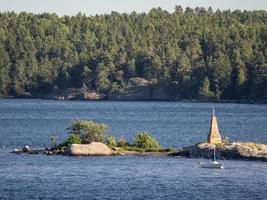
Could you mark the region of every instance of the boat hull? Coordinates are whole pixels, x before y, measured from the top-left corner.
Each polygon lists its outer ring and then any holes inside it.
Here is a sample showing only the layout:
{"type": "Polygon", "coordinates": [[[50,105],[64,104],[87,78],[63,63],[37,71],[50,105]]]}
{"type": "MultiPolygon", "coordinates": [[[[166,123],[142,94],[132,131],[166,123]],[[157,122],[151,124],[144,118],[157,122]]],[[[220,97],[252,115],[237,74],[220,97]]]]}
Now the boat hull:
{"type": "Polygon", "coordinates": [[[219,169],[223,169],[224,167],[225,166],[221,163],[215,162],[217,163],[211,162],[213,163],[202,163],[200,164],[202,168],[210,168],[219,169]]]}

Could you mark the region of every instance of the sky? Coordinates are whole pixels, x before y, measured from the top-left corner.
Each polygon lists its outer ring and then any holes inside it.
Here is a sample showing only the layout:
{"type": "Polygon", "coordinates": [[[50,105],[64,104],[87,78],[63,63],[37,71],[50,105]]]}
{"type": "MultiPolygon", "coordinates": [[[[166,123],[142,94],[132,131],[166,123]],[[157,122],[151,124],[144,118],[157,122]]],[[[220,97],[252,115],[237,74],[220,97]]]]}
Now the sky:
{"type": "Polygon", "coordinates": [[[35,13],[41,13],[46,12],[55,13],[61,16],[66,15],[74,15],[79,12],[84,13],[87,15],[105,14],[109,14],[112,10],[121,13],[130,13],[134,11],[139,12],[148,12],[152,8],[159,7],[170,12],[174,12],[175,5],[180,5],[184,8],[189,7],[193,8],[198,7],[204,7],[208,8],[210,5],[214,10],[219,9],[224,10],[228,9],[233,10],[237,9],[244,10],[267,10],[267,0],[0,0],[0,12],[8,11],[12,11],[19,12],[23,11],[35,13]]]}

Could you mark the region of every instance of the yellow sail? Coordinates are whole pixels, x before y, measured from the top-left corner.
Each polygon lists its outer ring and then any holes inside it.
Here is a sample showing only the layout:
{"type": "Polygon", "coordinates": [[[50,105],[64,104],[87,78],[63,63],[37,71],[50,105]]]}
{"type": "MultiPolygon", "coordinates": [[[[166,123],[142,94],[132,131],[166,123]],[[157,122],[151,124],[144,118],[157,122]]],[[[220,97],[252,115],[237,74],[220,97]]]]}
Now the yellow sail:
{"type": "Polygon", "coordinates": [[[210,131],[208,136],[208,140],[207,142],[211,144],[220,144],[222,142],[220,133],[219,132],[217,121],[217,119],[215,115],[214,109],[213,108],[213,113],[211,119],[210,127],[210,131]]]}

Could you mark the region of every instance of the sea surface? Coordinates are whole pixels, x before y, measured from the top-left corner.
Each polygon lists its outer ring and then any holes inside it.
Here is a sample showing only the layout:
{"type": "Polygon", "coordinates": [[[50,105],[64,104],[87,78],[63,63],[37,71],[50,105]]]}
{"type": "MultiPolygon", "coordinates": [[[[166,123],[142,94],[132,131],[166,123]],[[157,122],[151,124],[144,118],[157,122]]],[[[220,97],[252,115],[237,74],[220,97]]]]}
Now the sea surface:
{"type": "Polygon", "coordinates": [[[8,153],[14,148],[21,148],[25,145],[32,147],[45,147],[50,145],[50,139],[52,135],[56,136],[58,143],[62,142],[68,135],[67,128],[72,120],[79,119],[91,120],[106,123],[109,127],[108,133],[118,138],[123,136],[129,141],[133,141],[135,133],[141,131],[147,131],[157,139],[163,147],[171,146],[177,148],[206,140],[209,129],[210,117],[214,106],[218,120],[220,132],[223,138],[227,137],[232,141],[249,141],[267,144],[267,105],[216,103],[146,102],[78,101],[61,101],[30,99],[10,99],[8,100],[0,100],[0,199],[21,199],[25,200],[32,199],[118,199],[151,199],[155,200],[170,199],[267,199],[267,163],[263,162],[239,161],[224,161],[225,170],[217,170],[200,168],[199,163],[205,159],[195,159],[168,157],[80,157],[34,155],[16,155],[8,153]]]}

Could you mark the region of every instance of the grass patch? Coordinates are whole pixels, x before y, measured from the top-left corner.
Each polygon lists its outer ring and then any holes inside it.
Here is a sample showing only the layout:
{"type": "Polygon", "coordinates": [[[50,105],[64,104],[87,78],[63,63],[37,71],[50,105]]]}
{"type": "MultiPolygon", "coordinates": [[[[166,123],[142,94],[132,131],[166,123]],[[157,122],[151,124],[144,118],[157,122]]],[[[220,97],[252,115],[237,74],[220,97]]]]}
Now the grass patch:
{"type": "Polygon", "coordinates": [[[121,148],[125,151],[134,151],[142,153],[145,152],[145,149],[140,148],[135,146],[125,146],[121,148]]]}
{"type": "Polygon", "coordinates": [[[171,147],[165,148],[147,148],[147,149],[134,146],[125,146],[121,148],[120,147],[120,152],[123,153],[125,151],[133,151],[141,153],[148,152],[175,152],[176,150],[176,149],[171,147]]]}
{"type": "Polygon", "coordinates": [[[169,147],[165,149],[160,149],[164,151],[162,152],[175,152],[176,150],[176,149],[172,147],[169,147]]]}

